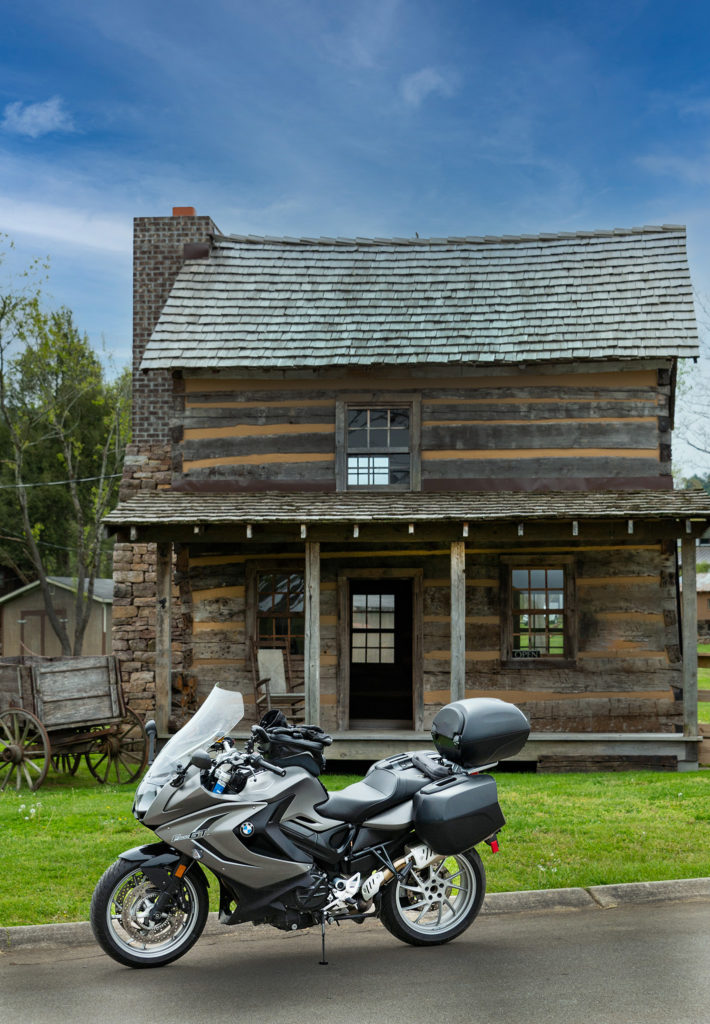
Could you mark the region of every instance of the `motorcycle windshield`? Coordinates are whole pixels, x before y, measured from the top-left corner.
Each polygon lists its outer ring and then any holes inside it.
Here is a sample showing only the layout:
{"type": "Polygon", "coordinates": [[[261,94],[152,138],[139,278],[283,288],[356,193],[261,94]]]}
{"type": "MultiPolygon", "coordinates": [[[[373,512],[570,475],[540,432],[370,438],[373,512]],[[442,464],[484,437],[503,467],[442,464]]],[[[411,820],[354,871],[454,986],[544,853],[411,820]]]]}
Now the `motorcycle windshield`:
{"type": "Polygon", "coordinates": [[[174,775],[178,764],[187,765],[192,754],[199,749],[206,749],[217,739],[228,735],[244,716],[244,704],[241,692],[225,690],[215,686],[207,698],[188,723],[172,737],[156,757],[140,787],[160,788],[174,775]]]}

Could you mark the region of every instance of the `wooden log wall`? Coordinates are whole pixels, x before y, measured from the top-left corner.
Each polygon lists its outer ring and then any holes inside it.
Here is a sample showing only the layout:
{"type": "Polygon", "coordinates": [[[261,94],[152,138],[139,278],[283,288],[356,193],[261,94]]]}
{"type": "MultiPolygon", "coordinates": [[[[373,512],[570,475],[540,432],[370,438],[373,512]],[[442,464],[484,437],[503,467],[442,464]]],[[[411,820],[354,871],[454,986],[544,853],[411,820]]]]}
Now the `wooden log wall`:
{"type": "MultiPolygon", "coordinates": [[[[495,696],[518,703],[527,715],[535,732],[674,732],[682,725],[683,706],[679,698],[682,685],[673,542],[655,542],[622,544],[580,543],[566,549],[573,552],[576,590],[578,652],[575,667],[556,667],[551,664],[505,663],[501,660],[500,617],[505,611],[500,605],[501,553],[467,549],[467,696],[495,696]]],[[[448,579],[443,578],[425,581],[425,615],[430,639],[436,628],[445,640],[449,607],[448,579]]],[[[425,727],[430,723],[429,716],[447,702],[447,652],[442,641],[436,650],[436,673],[427,672],[428,680],[438,679],[440,688],[425,689],[425,727]]],[[[533,558],[547,551],[544,544],[527,549],[533,558]]],[[[522,544],[514,553],[520,556],[527,548],[522,544]]],[[[554,549],[546,554],[554,560],[554,549]]]]}
{"type": "Polygon", "coordinates": [[[668,370],[620,370],[610,372],[560,373],[468,377],[439,375],[423,380],[404,371],[395,378],[354,372],[342,377],[232,379],[197,377],[176,381],[173,439],[173,486],[189,490],[328,490],[335,490],[336,400],[364,394],[386,401],[400,393],[422,395],[421,466],[422,490],[525,490],[670,488],[670,376],[668,370]]]}
{"type": "MultiPolygon", "coordinates": [[[[522,539],[518,549],[487,547],[485,531],[466,545],[466,696],[496,696],[516,702],[528,716],[535,732],[673,732],[682,725],[681,670],[673,541],[660,541],[640,530],[625,543],[607,543],[598,529],[596,539],[571,542],[560,526],[557,545],[552,527],[544,544],[522,539]],[[572,554],[576,585],[578,653],[575,666],[505,662],[501,657],[501,574],[506,571],[502,558],[510,554],[551,557],[562,552],[572,554]]],[[[199,700],[218,682],[239,688],[244,692],[248,721],[253,721],[254,708],[252,675],[247,652],[247,582],[250,566],[278,569],[304,567],[303,545],[195,545],[190,548],[181,582],[184,621],[191,621],[191,640],[186,644],[184,673],[194,680],[199,700]]],[[[354,570],[420,571],[423,579],[422,628],[423,727],[428,730],[437,711],[448,702],[451,664],[450,625],[450,547],[431,543],[394,545],[321,543],[320,643],[321,723],[328,730],[336,730],[338,693],[338,575],[354,570]]]]}
{"type": "MultiPolygon", "coordinates": [[[[253,721],[253,691],[247,658],[245,606],[245,556],[235,552],[234,546],[222,545],[215,548],[204,545],[182,548],[177,579],[180,591],[182,615],[185,628],[185,645],[180,692],[188,692],[198,706],[216,684],[243,692],[249,721],[253,721]]],[[[194,707],[178,707],[183,702],[173,693],[173,709],[178,719],[188,717],[194,707]]]]}

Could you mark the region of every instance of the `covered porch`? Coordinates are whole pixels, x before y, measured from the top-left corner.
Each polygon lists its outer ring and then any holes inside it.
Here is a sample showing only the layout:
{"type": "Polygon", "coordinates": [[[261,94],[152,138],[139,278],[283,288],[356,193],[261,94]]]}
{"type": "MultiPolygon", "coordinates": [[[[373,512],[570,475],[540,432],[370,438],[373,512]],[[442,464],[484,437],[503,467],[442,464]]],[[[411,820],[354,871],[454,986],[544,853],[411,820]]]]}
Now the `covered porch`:
{"type": "MultiPolygon", "coordinates": [[[[530,739],[518,760],[539,762],[615,758],[688,768],[697,765],[697,609],[695,579],[695,541],[710,520],[710,500],[697,492],[386,494],[190,494],[166,491],[139,494],[116,508],[106,523],[126,543],[155,545],[155,620],[154,701],[160,733],[167,735],[172,696],[176,549],[192,552],[196,563],[212,556],[200,552],[227,551],[232,562],[299,565],[303,573],[303,674],[307,721],[322,725],[335,735],[330,760],[371,760],[400,751],[431,746],[430,720],[441,705],[471,695],[495,696],[522,704],[534,724],[530,739]],[[390,580],[403,584],[411,595],[411,715],[369,722],[353,712],[353,593],[386,590],[361,583],[390,580]],[[557,636],[553,612],[546,609],[547,648],[534,649],[515,626],[530,617],[513,609],[508,589],[511,572],[547,573],[544,592],[549,599],[556,565],[565,570],[564,623],[557,636]],[[682,564],[683,596],[677,588],[676,551],[682,564]],[[659,709],[658,728],[646,728],[652,708],[659,709]],[[623,612],[613,594],[628,590],[623,612]],[[653,604],[655,579],[664,594],[653,604]],[[614,614],[625,625],[614,633],[614,614]]],[[[243,639],[254,627],[246,596],[243,639]]],[[[249,694],[248,673],[243,665],[239,687],[249,694]]]]}

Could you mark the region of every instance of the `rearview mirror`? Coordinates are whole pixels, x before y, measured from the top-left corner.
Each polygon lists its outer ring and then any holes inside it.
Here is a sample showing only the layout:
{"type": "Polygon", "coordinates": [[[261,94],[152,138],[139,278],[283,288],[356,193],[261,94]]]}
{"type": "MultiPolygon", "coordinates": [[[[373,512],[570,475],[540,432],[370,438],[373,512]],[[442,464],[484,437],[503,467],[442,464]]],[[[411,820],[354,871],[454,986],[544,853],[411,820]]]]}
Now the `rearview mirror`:
{"type": "Polygon", "coordinates": [[[201,769],[208,769],[212,767],[212,760],[207,752],[203,750],[196,750],[192,755],[190,761],[190,765],[195,766],[201,769]]]}

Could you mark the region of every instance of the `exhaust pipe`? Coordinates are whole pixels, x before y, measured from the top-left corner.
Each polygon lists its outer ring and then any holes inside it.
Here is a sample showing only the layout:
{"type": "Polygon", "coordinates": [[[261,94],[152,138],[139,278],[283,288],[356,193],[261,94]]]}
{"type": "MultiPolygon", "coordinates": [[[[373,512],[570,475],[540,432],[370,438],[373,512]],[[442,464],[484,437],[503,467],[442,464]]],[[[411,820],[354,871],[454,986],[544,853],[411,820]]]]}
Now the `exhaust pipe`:
{"type": "MultiPolygon", "coordinates": [[[[437,860],[444,859],[439,855],[435,853],[425,843],[414,847],[406,848],[406,855],[392,863],[397,873],[409,863],[413,863],[416,868],[421,870],[437,860]]],[[[371,902],[381,889],[383,885],[387,884],[396,874],[389,868],[378,871],[368,877],[363,884],[360,891],[362,898],[367,902],[371,902]]]]}

